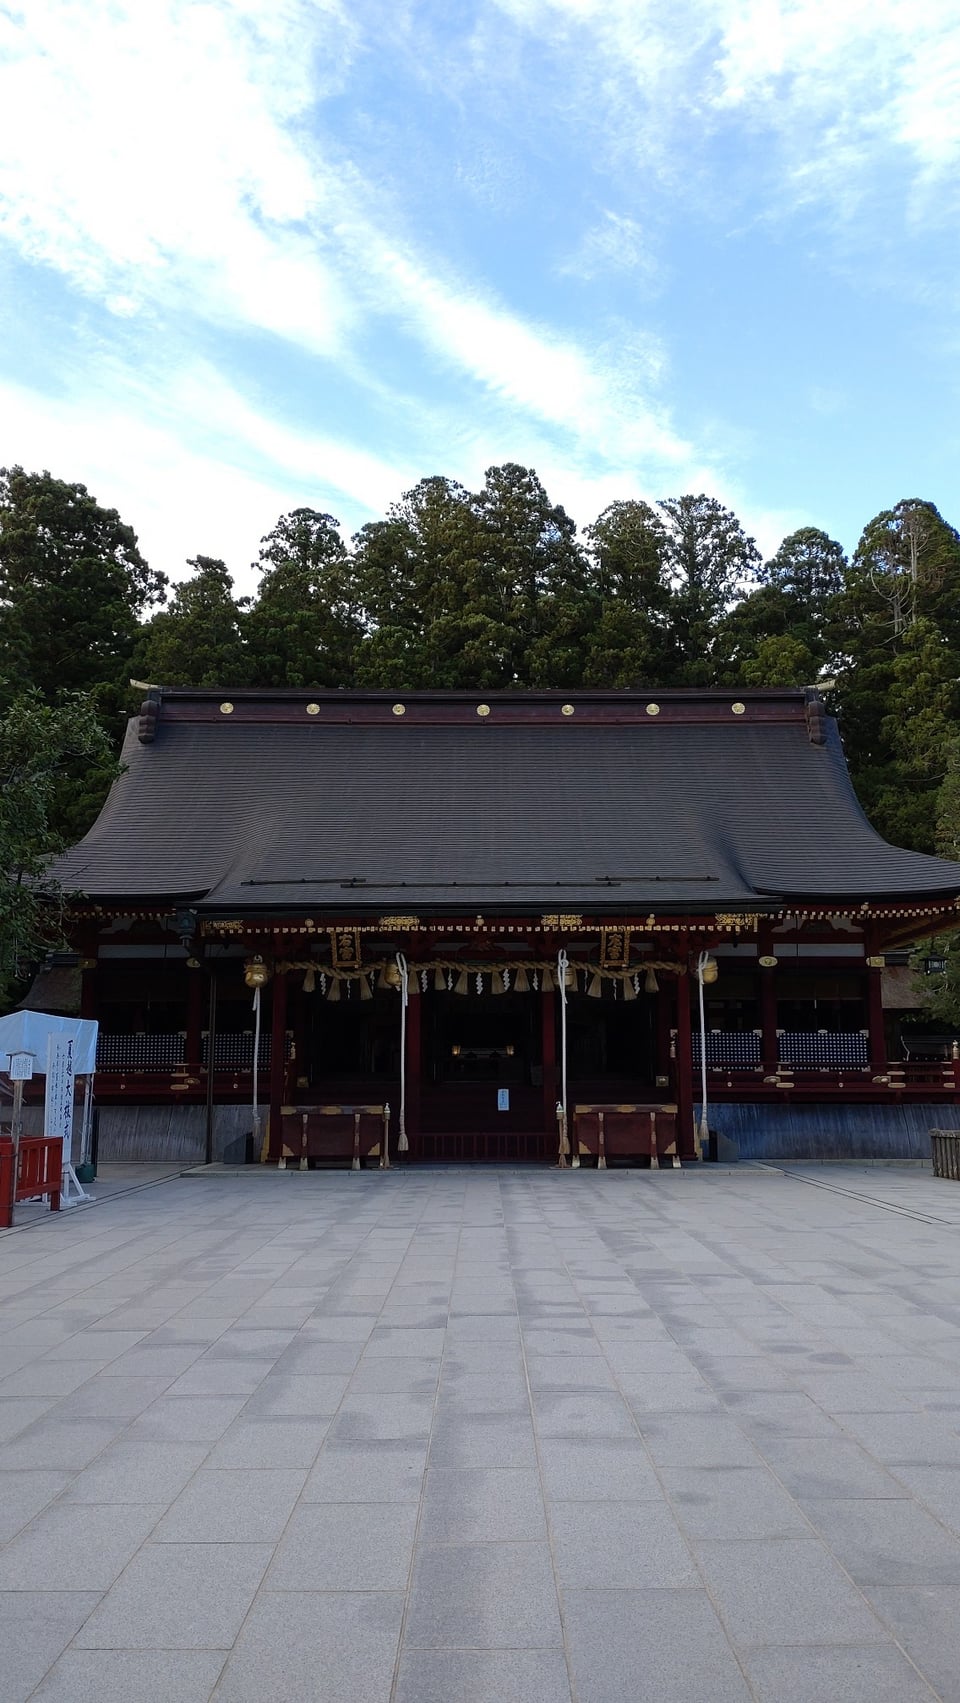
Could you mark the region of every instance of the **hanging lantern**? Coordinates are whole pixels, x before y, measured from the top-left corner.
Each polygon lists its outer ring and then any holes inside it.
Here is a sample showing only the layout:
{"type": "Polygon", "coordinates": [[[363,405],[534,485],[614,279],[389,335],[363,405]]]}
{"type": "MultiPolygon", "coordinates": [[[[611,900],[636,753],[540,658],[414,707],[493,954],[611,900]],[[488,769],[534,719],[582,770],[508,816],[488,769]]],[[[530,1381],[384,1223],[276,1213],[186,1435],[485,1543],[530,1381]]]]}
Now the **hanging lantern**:
{"type": "Polygon", "coordinates": [[[263,988],[269,980],[269,970],[263,958],[258,954],[246,960],[244,964],[244,980],[247,987],[253,989],[263,988]]]}
{"type": "Polygon", "coordinates": [[[644,980],[644,991],[648,994],[655,994],[659,992],[659,985],[656,973],[652,966],[647,968],[644,980]]]}

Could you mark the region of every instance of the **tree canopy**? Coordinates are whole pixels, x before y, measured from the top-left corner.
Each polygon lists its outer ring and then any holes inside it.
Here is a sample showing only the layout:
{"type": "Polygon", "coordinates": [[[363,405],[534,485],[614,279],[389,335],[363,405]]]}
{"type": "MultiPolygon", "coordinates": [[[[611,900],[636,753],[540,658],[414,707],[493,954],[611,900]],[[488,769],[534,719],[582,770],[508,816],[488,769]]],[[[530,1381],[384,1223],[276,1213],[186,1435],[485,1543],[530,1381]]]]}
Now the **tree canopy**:
{"type": "Polygon", "coordinates": [[[47,951],[62,944],[61,917],[63,894],[48,873],[49,858],[65,844],[54,825],[59,795],[64,783],[87,765],[115,775],[118,767],[111,757],[110,743],[90,700],[76,695],[52,707],[34,690],[13,697],[0,717],[0,1003],[5,1001],[47,951]]]}

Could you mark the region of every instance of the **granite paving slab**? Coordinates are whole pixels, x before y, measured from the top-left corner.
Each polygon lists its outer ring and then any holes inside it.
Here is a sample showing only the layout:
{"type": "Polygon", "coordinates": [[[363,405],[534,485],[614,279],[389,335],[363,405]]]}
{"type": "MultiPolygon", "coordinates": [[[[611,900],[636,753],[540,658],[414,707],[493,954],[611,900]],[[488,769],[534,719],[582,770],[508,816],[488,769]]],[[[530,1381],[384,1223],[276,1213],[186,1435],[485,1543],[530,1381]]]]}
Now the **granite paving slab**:
{"type": "Polygon", "coordinates": [[[210,1173],[111,1192],[102,1205],[0,1237],[0,1703],[264,1703],[625,1703],[650,1696],[667,1703],[960,1703],[960,1197],[918,1171],[744,1167],[659,1172],[436,1168],[279,1176],[258,1167],[217,1182],[210,1173]]]}

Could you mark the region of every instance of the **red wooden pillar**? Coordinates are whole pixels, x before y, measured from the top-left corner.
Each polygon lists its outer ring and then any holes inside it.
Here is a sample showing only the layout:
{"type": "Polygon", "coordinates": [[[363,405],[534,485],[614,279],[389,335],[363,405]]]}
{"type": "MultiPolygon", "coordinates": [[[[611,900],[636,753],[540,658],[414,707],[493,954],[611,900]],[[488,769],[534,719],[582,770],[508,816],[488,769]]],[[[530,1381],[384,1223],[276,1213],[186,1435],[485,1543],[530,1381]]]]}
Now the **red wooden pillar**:
{"type": "Polygon", "coordinates": [[[279,1159],[281,1148],[281,1110],[283,1099],[286,1060],[285,1053],[287,999],[287,973],[276,973],[273,978],[272,989],[269,1118],[269,1155],[271,1159],[279,1159]]]}
{"type": "Polygon", "coordinates": [[[697,1154],[694,1127],[693,1063],[691,1021],[691,985],[693,978],[688,968],[689,953],[684,960],[684,972],[677,976],[676,1078],[678,1142],[678,1153],[681,1158],[695,1158],[697,1154]]]}
{"type": "MultiPolygon", "coordinates": [[[[779,1061],[779,1047],[777,1029],[777,966],[761,966],[759,968],[759,1009],[761,1032],[761,1059],[764,1076],[776,1075],[779,1061]]],[[[775,956],[771,924],[760,926],[759,937],[759,954],[761,958],[775,956]]]]}
{"type": "Polygon", "coordinates": [[[97,991],[96,987],[97,961],[95,949],[89,955],[82,957],[80,967],[81,973],[80,1016],[84,1019],[94,1019],[97,1013],[97,991]]]}
{"type": "MultiPolygon", "coordinates": [[[[405,1126],[409,1138],[419,1138],[421,1128],[422,1038],[422,994],[418,991],[408,998],[406,1021],[406,1067],[405,1126]]],[[[418,972],[411,966],[411,982],[418,972]]]]}
{"type": "Polygon", "coordinates": [[[867,1008],[870,1064],[873,1075],[884,1075],[887,1070],[887,1055],[882,990],[882,966],[876,927],[872,926],[867,929],[866,942],[868,955],[867,968],[867,1008]],[[872,963],[871,959],[878,959],[877,963],[872,963]]]}
{"type": "Polygon", "coordinates": [[[556,1033],[556,993],[551,989],[542,991],[541,996],[542,1062],[542,1100],[544,1132],[549,1138],[557,1128],[556,1105],[559,1096],[557,1074],[556,1033]]]}
{"type": "Polygon", "coordinates": [[[207,992],[206,982],[199,968],[195,969],[188,968],[185,1051],[184,1063],[190,1075],[199,1075],[202,1065],[202,1031],[207,992]]]}
{"type": "Polygon", "coordinates": [[[667,976],[661,971],[659,991],[655,996],[657,1004],[656,1017],[656,1062],[655,1073],[658,1087],[663,1087],[669,1082],[671,1073],[671,1014],[667,976]]]}

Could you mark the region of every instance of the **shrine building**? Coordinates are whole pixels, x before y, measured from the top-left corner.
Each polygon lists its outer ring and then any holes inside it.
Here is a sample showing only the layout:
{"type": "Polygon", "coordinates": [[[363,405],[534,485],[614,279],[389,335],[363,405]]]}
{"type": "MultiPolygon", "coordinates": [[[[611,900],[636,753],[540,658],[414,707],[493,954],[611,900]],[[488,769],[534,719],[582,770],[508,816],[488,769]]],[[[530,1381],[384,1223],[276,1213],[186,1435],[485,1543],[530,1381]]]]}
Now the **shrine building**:
{"type": "Polygon", "coordinates": [[[866,821],[851,786],[836,726],[809,690],[429,692],[162,689],[151,690],[127,733],[122,772],[89,834],[58,863],[82,974],[81,1015],[98,1018],[101,1155],[195,1160],[236,1154],[254,1131],[254,1158],[309,1166],[344,1152],[356,1161],[624,1159],[643,1164],[698,1158],[708,1126],[744,1157],[919,1157],[931,1124],[960,1124],[960,1062],[948,1036],[915,1057],[890,994],[909,945],[958,925],[960,867],[884,843],[866,821]]]}

